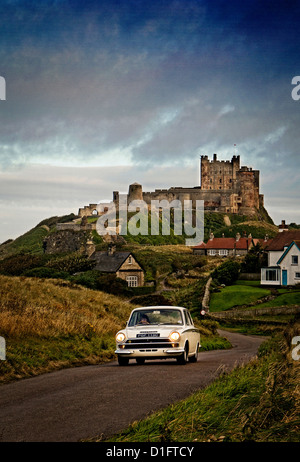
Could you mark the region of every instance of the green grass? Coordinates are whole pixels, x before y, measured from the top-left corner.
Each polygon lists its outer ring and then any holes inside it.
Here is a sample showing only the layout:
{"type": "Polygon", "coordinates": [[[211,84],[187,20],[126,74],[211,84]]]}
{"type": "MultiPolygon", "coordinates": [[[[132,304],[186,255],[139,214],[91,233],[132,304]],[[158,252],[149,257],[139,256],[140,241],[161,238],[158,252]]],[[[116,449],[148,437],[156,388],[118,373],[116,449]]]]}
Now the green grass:
{"type": "Polygon", "coordinates": [[[43,254],[43,241],[49,232],[46,229],[41,227],[37,227],[29,231],[23,235],[19,237],[9,244],[7,251],[9,255],[24,252],[34,254],[43,254]]]}
{"type": "Polygon", "coordinates": [[[210,311],[214,312],[227,310],[232,308],[236,306],[246,305],[252,303],[265,296],[270,295],[270,290],[264,288],[256,287],[256,284],[249,284],[245,285],[240,283],[231,286],[227,286],[221,289],[220,288],[220,292],[215,292],[211,294],[210,311]]]}
{"type": "Polygon", "coordinates": [[[258,306],[262,308],[267,307],[287,306],[289,305],[300,305],[300,291],[292,291],[290,292],[282,293],[279,295],[274,299],[264,303],[263,303],[258,306]]]}

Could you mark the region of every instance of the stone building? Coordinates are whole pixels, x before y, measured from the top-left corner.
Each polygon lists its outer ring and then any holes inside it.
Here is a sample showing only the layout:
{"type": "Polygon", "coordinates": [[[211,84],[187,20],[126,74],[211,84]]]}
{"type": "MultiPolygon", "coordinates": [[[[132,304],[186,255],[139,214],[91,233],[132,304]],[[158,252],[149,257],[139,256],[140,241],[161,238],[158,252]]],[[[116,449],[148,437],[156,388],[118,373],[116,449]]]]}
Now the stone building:
{"type": "MultiPolygon", "coordinates": [[[[217,154],[214,154],[212,160],[208,160],[208,156],[201,156],[201,185],[193,187],[172,187],[168,189],[156,189],[151,192],[144,192],[141,184],[137,183],[133,183],[129,187],[127,198],[128,203],[134,200],[143,200],[150,206],[152,200],[167,200],[170,202],[174,200],[178,200],[183,204],[185,200],[191,200],[194,208],[197,200],[204,201],[204,209],[208,211],[213,211],[225,213],[237,213],[247,215],[255,215],[260,208],[264,206],[264,200],[259,191],[259,171],[245,166],[240,166],[240,156],[234,155],[231,160],[221,161],[217,159],[217,154]]],[[[97,204],[92,204],[79,209],[79,216],[101,215],[97,211],[97,204]]],[[[119,191],[113,191],[113,201],[117,206],[119,202],[119,191]]]]}
{"type": "MultiPolygon", "coordinates": [[[[129,186],[128,197],[128,203],[135,199],[141,199],[150,205],[152,200],[162,200],[166,199],[170,202],[174,200],[182,201],[191,199],[194,207],[197,199],[204,201],[204,210],[228,213],[238,213],[248,215],[252,215],[256,214],[260,207],[264,205],[263,195],[259,193],[259,171],[245,166],[240,166],[240,156],[233,156],[231,161],[221,161],[217,159],[217,154],[213,154],[213,160],[209,160],[207,156],[201,156],[201,185],[190,188],[180,187],[172,187],[168,189],[157,189],[151,192],[143,192],[142,185],[135,183],[129,186]]],[[[113,202],[118,203],[119,195],[119,191],[114,191],[113,196],[113,202]]]]}
{"type": "Polygon", "coordinates": [[[94,269],[102,273],[114,274],[118,277],[126,281],[129,287],[138,287],[144,285],[144,270],[133,254],[130,252],[117,252],[115,246],[109,246],[108,251],[97,251],[92,254],[90,258],[96,262],[94,269]]]}

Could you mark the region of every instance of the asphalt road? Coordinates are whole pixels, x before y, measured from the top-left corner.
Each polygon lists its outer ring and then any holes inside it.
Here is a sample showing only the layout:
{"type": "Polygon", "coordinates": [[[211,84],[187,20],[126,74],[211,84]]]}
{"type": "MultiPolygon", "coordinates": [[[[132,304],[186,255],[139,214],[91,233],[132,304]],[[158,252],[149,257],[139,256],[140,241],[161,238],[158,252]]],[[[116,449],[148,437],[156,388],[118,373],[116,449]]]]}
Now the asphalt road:
{"type": "Polygon", "coordinates": [[[178,366],[175,360],[163,361],[146,361],[145,365],[139,366],[132,360],[127,367],[120,367],[116,362],[100,365],[66,369],[0,386],[0,441],[9,442],[74,442],[98,436],[108,437],[127,427],[132,422],[143,418],[148,414],[186,397],[196,390],[207,386],[223,371],[232,369],[235,365],[247,362],[255,355],[263,339],[256,337],[220,331],[221,335],[226,336],[233,345],[232,349],[199,353],[198,362],[178,366]]]}

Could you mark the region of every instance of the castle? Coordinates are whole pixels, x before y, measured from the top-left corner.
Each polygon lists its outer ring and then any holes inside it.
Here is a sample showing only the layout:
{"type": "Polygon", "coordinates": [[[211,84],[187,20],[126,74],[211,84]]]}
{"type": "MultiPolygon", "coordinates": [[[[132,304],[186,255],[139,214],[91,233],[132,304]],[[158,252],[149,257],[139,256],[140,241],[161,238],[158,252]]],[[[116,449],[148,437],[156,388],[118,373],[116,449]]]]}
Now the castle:
{"type": "MultiPolygon", "coordinates": [[[[172,187],[168,189],[157,189],[152,192],[143,192],[142,185],[135,183],[130,185],[127,197],[128,204],[134,200],[142,200],[151,206],[151,200],[161,200],[166,199],[170,202],[174,200],[178,200],[182,202],[185,200],[191,200],[194,208],[197,199],[204,201],[204,209],[208,211],[249,215],[255,215],[260,207],[264,207],[264,201],[263,196],[259,192],[259,171],[245,166],[240,167],[240,156],[234,155],[231,161],[221,161],[217,159],[217,154],[213,154],[213,160],[209,160],[207,155],[201,157],[201,185],[190,188],[180,187],[172,187]]],[[[79,209],[79,216],[84,216],[97,215],[97,204],[92,204],[79,209]]],[[[113,202],[119,204],[119,191],[113,191],[113,202]]]]}

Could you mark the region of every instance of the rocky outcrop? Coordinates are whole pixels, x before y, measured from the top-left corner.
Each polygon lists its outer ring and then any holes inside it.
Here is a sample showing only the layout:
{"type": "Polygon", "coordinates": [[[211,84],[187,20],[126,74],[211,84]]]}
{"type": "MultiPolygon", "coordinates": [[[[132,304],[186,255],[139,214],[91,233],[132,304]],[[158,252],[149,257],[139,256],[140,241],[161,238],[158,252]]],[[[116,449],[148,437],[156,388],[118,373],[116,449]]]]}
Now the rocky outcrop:
{"type": "Polygon", "coordinates": [[[48,254],[65,253],[79,252],[83,254],[89,254],[93,245],[91,237],[91,232],[84,230],[80,231],[68,230],[62,230],[53,233],[47,236],[43,242],[44,253],[48,254]]]}

